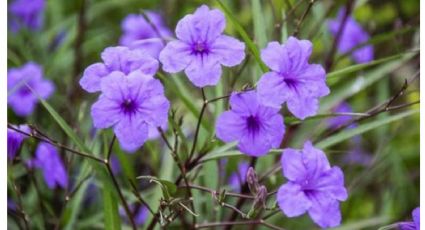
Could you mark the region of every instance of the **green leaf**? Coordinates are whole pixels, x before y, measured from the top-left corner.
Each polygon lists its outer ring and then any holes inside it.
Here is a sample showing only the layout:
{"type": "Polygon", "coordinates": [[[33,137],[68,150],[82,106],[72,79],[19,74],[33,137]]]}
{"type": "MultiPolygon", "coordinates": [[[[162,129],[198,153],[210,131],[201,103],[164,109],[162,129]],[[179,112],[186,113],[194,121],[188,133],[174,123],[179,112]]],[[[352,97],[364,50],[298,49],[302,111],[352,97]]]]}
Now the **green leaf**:
{"type": "Polygon", "coordinates": [[[121,229],[121,225],[120,218],[118,210],[118,205],[117,203],[118,199],[114,196],[112,192],[107,189],[103,189],[102,191],[103,195],[103,202],[104,208],[103,206],[104,216],[104,220],[105,226],[104,226],[106,230],[114,230],[121,229]]]}
{"type": "Polygon", "coordinates": [[[327,80],[332,79],[334,78],[343,76],[353,72],[356,72],[370,67],[384,63],[394,60],[399,59],[403,57],[407,54],[417,53],[420,51],[418,50],[414,50],[414,51],[398,54],[391,56],[372,61],[368,63],[364,63],[350,66],[339,70],[334,71],[328,74],[327,75],[327,80]]]}
{"type": "Polygon", "coordinates": [[[85,152],[90,152],[90,150],[85,145],[78,137],[77,135],[65,121],[50,105],[50,104],[43,99],[37,95],[41,103],[46,109],[56,122],[62,129],[71,139],[77,146],[79,149],[85,152]]]}
{"type": "Polygon", "coordinates": [[[315,144],[315,146],[321,149],[325,149],[330,147],[341,142],[357,135],[361,134],[379,127],[399,120],[412,115],[420,111],[416,109],[417,110],[411,110],[394,115],[379,119],[363,124],[362,124],[355,128],[347,130],[343,130],[334,135],[331,136],[315,144]]]}
{"type": "Polygon", "coordinates": [[[260,67],[263,72],[267,72],[268,70],[267,66],[263,63],[260,57],[260,53],[257,47],[253,41],[249,38],[249,36],[234,16],[234,15],[220,0],[216,0],[225,13],[226,15],[233,24],[238,32],[241,36],[244,41],[253,55],[260,67]]]}
{"type": "Polygon", "coordinates": [[[340,102],[348,98],[365,89],[374,83],[378,81],[401,66],[407,61],[414,57],[416,55],[412,53],[405,53],[402,58],[398,60],[394,60],[387,63],[383,64],[378,67],[364,73],[364,74],[357,77],[353,78],[344,79],[342,83],[337,87],[333,87],[329,96],[325,97],[320,103],[320,113],[324,113],[336,105],[340,102]]]}
{"type": "Polygon", "coordinates": [[[386,223],[391,219],[386,216],[377,216],[379,217],[374,217],[363,220],[358,220],[353,223],[348,223],[336,228],[332,228],[332,230],[355,230],[368,228],[380,225],[386,223]]]}

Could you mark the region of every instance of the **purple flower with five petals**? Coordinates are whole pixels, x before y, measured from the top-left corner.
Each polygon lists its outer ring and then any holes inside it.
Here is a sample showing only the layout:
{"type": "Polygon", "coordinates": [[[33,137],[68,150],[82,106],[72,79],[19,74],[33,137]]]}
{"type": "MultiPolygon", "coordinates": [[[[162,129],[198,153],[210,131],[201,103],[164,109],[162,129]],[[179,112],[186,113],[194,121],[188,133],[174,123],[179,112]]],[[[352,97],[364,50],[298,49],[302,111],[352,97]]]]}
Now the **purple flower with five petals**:
{"type": "Polygon", "coordinates": [[[43,79],[43,72],[42,67],[37,64],[32,62],[29,62],[23,66],[19,68],[13,68],[8,70],[8,79],[7,86],[9,95],[8,96],[8,103],[16,114],[20,116],[26,116],[30,115],[33,111],[38,101],[38,96],[43,99],[47,99],[54,91],[54,86],[52,82],[47,80],[43,79]]]}
{"type": "Polygon", "coordinates": [[[257,89],[260,101],[269,106],[280,108],[282,103],[286,102],[289,109],[293,115],[301,119],[316,114],[319,106],[319,98],[328,95],[330,91],[326,84],[326,74],[322,66],[317,64],[309,64],[308,61],[312,51],[312,45],[310,41],[306,40],[299,40],[290,36],[285,44],[281,45],[277,42],[270,42],[265,49],[261,50],[261,58],[272,71],[264,74],[257,84],[257,89]]]}
{"type": "Polygon", "coordinates": [[[195,86],[199,87],[212,86],[217,84],[220,78],[222,72],[221,65],[229,67],[234,66],[242,62],[245,56],[244,50],[245,44],[236,39],[222,34],[225,27],[225,18],[222,12],[216,9],[210,10],[205,4],[196,10],[194,14],[187,15],[179,21],[176,27],[176,36],[179,40],[169,42],[160,54],[159,59],[163,65],[164,72],[175,73],[184,70],[189,79],[195,86]]]}
{"type": "Polygon", "coordinates": [[[126,76],[123,72],[114,71],[106,78],[101,81],[101,94],[97,102],[94,103],[91,109],[91,114],[95,128],[100,128],[100,129],[112,127],[123,149],[129,152],[133,152],[139,148],[147,139],[149,135],[149,126],[156,127],[162,126],[166,123],[168,118],[169,102],[164,95],[163,87],[159,80],[144,74],[140,71],[135,71],[126,76]]]}
{"type": "MultiPolygon", "coordinates": [[[[27,136],[16,131],[12,129],[8,128],[7,131],[7,148],[8,156],[9,160],[13,160],[16,155],[18,150],[19,150],[23,141],[27,136]]],[[[26,125],[21,125],[17,126],[12,126],[26,133],[30,133],[30,128],[26,125]]]]}
{"type": "Polygon", "coordinates": [[[420,207],[416,207],[412,212],[412,215],[413,221],[409,222],[404,222],[398,223],[398,226],[400,230],[420,230],[420,207]]]}
{"type": "Polygon", "coordinates": [[[246,91],[248,92],[236,93],[231,93],[230,102],[231,110],[222,113],[218,118],[216,126],[217,137],[225,142],[237,141],[239,150],[247,155],[259,157],[266,154],[272,148],[279,147],[285,132],[283,118],[279,113],[279,109],[266,106],[258,102],[256,91],[246,91]]]}
{"type": "MultiPolygon", "coordinates": [[[[369,35],[350,15],[347,19],[341,35],[339,40],[338,49],[340,53],[344,53],[348,52],[355,47],[369,40],[369,35]]],[[[363,47],[356,50],[352,53],[352,58],[355,62],[360,63],[366,63],[372,61],[374,57],[374,50],[372,45],[367,45],[363,47]]],[[[328,26],[330,33],[334,36],[336,36],[343,20],[345,12],[345,8],[341,8],[339,12],[336,19],[330,20],[328,22],[328,26]]]]}
{"type": "Polygon", "coordinates": [[[47,185],[50,189],[54,189],[57,185],[63,188],[66,188],[68,184],[68,177],[64,166],[62,160],[61,160],[56,148],[49,143],[41,142],[38,146],[36,150],[36,158],[32,161],[32,165],[42,170],[45,181],[47,185]]]}
{"type": "Polygon", "coordinates": [[[302,150],[291,149],[291,148],[284,149],[281,159],[283,175],[287,178],[288,182],[280,187],[277,194],[277,202],[283,213],[289,217],[295,217],[308,212],[313,221],[321,227],[326,228],[338,226],[341,221],[341,215],[339,205],[339,201],[345,201],[347,198],[347,192],[344,186],[344,175],[340,168],[335,166],[331,168],[326,156],[320,149],[314,148],[310,141],[306,141],[302,150]]]}
{"type": "Polygon", "coordinates": [[[146,15],[150,22],[147,21],[143,15],[130,14],[123,20],[122,25],[123,34],[120,39],[120,45],[129,47],[133,49],[139,49],[147,53],[153,57],[158,58],[159,52],[163,49],[164,45],[163,38],[166,37],[170,37],[172,33],[165,24],[161,15],[155,12],[151,11],[146,11],[146,15]]]}
{"type": "Polygon", "coordinates": [[[9,10],[11,14],[10,22],[11,30],[14,32],[18,32],[21,27],[25,27],[29,29],[35,30],[39,29],[42,25],[42,21],[43,13],[45,5],[45,0],[16,0],[10,5],[9,10]]]}
{"type": "Polygon", "coordinates": [[[91,65],[85,69],[83,76],[79,82],[82,88],[88,92],[93,93],[101,90],[101,80],[105,78],[109,75],[114,72],[119,72],[127,75],[132,72],[137,70],[144,74],[149,75],[154,75],[158,68],[158,61],[150,56],[145,54],[139,50],[131,50],[127,47],[120,46],[116,47],[108,47],[102,52],[101,57],[104,63],[96,63],[91,65]]]}

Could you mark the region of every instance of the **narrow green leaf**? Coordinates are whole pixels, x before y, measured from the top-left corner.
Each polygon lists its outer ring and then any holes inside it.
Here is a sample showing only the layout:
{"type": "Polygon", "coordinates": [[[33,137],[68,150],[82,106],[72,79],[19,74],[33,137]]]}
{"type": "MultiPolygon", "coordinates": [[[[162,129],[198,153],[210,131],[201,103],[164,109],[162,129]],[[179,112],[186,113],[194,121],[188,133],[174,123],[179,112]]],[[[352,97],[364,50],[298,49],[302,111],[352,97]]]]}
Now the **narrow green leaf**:
{"type": "Polygon", "coordinates": [[[260,53],[257,47],[253,41],[249,38],[249,36],[234,16],[234,15],[220,0],[216,0],[225,13],[226,15],[233,24],[238,32],[239,33],[251,52],[254,56],[255,59],[263,72],[267,72],[268,70],[267,66],[263,63],[260,57],[260,53]]]}
{"type": "Polygon", "coordinates": [[[139,176],[135,178],[140,179],[146,179],[152,182],[155,182],[161,185],[164,193],[164,197],[165,195],[169,196],[175,194],[177,191],[177,187],[173,182],[166,180],[160,179],[156,177],[147,175],[148,176],[139,176]]]}
{"type": "Polygon", "coordinates": [[[398,54],[391,56],[372,61],[368,63],[364,63],[350,66],[339,70],[334,71],[328,74],[327,75],[327,80],[332,79],[338,77],[343,76],[350,73],[359,71],[367,68],[394,60],[399,59],[403,57],[407,54],[417,53],[420,51],[418,50],[414,50],[414,51],[398,54]]]}
{"type": "Polygon", "coordinates": [[[102,190],[103,196],[103,205],[105,229],[108,230],[116,230],[121,229],[121,223],[119,214],[118,209],[118,200],[109,189],[104,189],[102,190]]]}
{"type": "Polygon", "coordinates": [[[347,130],[343,130],[334,135],[331,136],[315,144],[318,148],[323,149],[328,148],[343,141],[355,136],[361,134],[379,127],[399,120],[419,112],[419,110],[411,110],[387,117],[382,119],[378,119],[364,124],[362,124],[355,128],[347,130]]]}
{"type": "Polygon", "coordinates": [[[85,145],[78,137],[77,135],[72,129],[65,121],[50,105],[50,104],[43,99],[39,97],[39,99],[41,103],[49,113],[62,129],[71,139],[77,146],[79,149],[85,152],[90,152],[90,150],[85,145]]]}

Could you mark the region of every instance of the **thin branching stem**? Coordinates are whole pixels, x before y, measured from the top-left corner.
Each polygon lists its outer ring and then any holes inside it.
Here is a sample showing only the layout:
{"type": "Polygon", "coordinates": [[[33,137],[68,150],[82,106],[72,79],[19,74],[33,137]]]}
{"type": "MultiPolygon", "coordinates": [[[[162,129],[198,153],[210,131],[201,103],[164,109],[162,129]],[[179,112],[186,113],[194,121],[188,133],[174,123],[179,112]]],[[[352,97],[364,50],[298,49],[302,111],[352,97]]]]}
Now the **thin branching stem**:
{"type": "Polygon", "coordinates": [[[268,223],[261,219],[259,219],[257,220],[237,221],[216,222],[210,223],[201,224],[197,224],[195,225],[195,229],[209,228],[230,226],[241,225],[262,225],[268,227],[269,229],[280,230],[285,230],[284,228],[278,227],[274,225],[268,223]]]}
{"type": "Polygon", "coordinates": [[[120,188],[117,180],[114,174],[113,173],[111,166],[110,159],[111,154],[113,145],[114,144],[116,139],[114,134],[108,149],[108,155],[107,153],[108,158],[104,160],[104,164],[112,180],[114,186],[118,194],[127,216],[132,226],[133,230],[137,230],[137,227],[132,213],[128,205],[120,188]]]}

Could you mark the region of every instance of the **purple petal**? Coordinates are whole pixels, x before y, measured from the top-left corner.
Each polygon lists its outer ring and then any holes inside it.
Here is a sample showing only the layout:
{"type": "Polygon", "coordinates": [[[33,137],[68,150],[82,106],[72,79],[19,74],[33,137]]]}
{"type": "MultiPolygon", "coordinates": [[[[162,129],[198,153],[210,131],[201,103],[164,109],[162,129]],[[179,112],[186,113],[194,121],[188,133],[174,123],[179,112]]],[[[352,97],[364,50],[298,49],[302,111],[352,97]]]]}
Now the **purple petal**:
{"type": "Polygon", "coordinates": [[[79,83],[82,88],[88,92],[92,93],[100,90],[100,82],[102,78],[109,74],[109,73],[106,67],[103,63],[95,63],[86,68],[82,77],[79,83]]]}
{"type": "Polygon", "coordinates": [[[328,228],[335,227],[340,225],[341,219],[341,215],[339,206],[339,202],[331,198],[327,194],[315,192],[309,195],[310,201],[312,202],[312,206],[308,211],[310,216],[316,224],[323,228],[328,228]]]}
{"type": "Polygon", "coordinates": [[[125,118],[119,121],[114,127],[114,131],[119,141],[121,148],[128,152],[133,152],[143,145],[143,143],[147,140],[148,136],[148,125],[143,120],[138,117],[133,117],[133,119],[125,118]]]}
{"type": "Polygon", "coordinates": [[[308,60],[312,52],[312,44],[310,41],[306,40],[299,40],[296,38],[291,36],[291,38],[290,36],[285,44],[285,47],[288,52],[289,60],[291,60],[291,68],[290,68],[292,72],[297,72],[303,69],[307,64],[308,66],[308,60]]]}
{"type": "Polygon", "coordinates": [[[230,142],[234,141],[239,140],[240,137],[242,137],[245,126],[245,120],[241,119],[241,117],[237,114],[232,111],[226,111],[221,114],[218,118],[216,124],[216,134],[219,139],[225,142],[230,142]]]}
{"type": "Polygon", "coordinates": [[[92,105],[91,112],[94,127],[99,128],[106,128],[110,127],[119,121],[121,116],[120,115],[120,108],[116,101],[112,100],[108,98],[103,95],[101,95],[98,100],[92,105]]]}
{"type": "Polygon", "coordinates": [[[267,138],[267,135],[263,135],[263,133],[256,133],[244,132],[244,135],[240,138],[238,146],[239,150],[244,153],[250,156],[254,156],[257,157],[262,156],[268,153],[271,148],[271,146],[267,138]]]}
{"type": "Polygon", "coordinates": [[[287,101],[287,104],[288,108],[293,115],[302,120],[306,118],[307,117],[315,115],[317,113],[319,106],[319,102],[317,98],[316,98],[315,98],[293,97],[287,101]]]}
{"type": "Polygon", "coordinates": [[[304,143],[304,147],[302,151],[303,155],[303,161],[310,175],[312,175],[316,178],[324,172],[330,169],[330,165],[328,160],[326,156],[323,151],[314,147],[310,141],[307,141],[304,143]]]}
{"type": "Polygon", "coordinates": [[[9,105],[11,106],[13,110],[18,116],[22,116],[24,117],[32,114],[33,111],[37,102],[37,100],[32,94],[28,94],[30,95],[19,97],[12,97],[9,99],[8,100],[9,105]]]}
{"type": "Polygon", "coordinates": [[[180,41],[173,41],[168,43],[159,55],[159,59],[163,66],[162,67],[165,72],[174,73],[178,72],[186,68],[192,60],[190,47],[187,44],[180,41]]]}
{"type": "Polygon", "coordinates": [[[307,173],[306,168],[303,162],[303,157],[301,153],[301,151],[295,149],[287,148],[285,149],[284,149],[281,157],[281,161],[283,172],[283,174],[288,180],[293,181],[298,181],[300,182],[305,180],[306,179],[307,173]]]}
{"type": "Polygon", "coordinates": [[[159,38],[148,38],[150,39],[137,40],[128,45],[131,49],[135,49],[147,54],[156,59],[158,59],[160,53],[165,46],[163,40],[159,38]]]}
{"type": "Polygon", "coordinates": [[[101,88],[102,94],[106,97],[110,99],[114,99],[118,101],[122,100],[123,97],[127,96],[128,93],[127,88],[128,83],[126,82],[128,81],[127,76],[122,73],[123,72],[114,71],[106,77],[101,81],[101,88]]]}
{"type": "MultiPolygon", "coordinates": [[[[285,132],[285,128],[283,118],[280,114],[276,113],[272,116],[264,116],[266,119],[263,126],[264,130],[264,135],[266,135],[271,148],[278,148],[280,145],[282,141],[285,132]]],[[[267,108],[268,110],[272,110],[271,108],[267,108]]]]}
{"type": "Polygon", "coordinates": [[[315,186],[318,191],[325,193],[329,193],[333,198],[341,201],[345,201],[347,199],[348,195],[347,196],[347,191],[344,186],[344,177],[343,173],[339,167],[334,166],[334,167],[322,174],[319,179],[317,179],[315,186]]]}
{"type": "Polygon", "coordinates": [[[234,38],[225,35],[221,35],[214,41],[211,48],[211,52],[219,56],[219,61],[222,65],[230,67],[233,66],[240,64],[245,57],[244,48],[245,50],[245,44],[234,38]]]}
{"type": "Polygon", "coordinates": [[[240,115],[248,115],[255,114],[259,105],[257,99],[257,95],[255,91],[251,90],[252,91],[248,91],[239,93],[232,92],[229,102],[229,103],[231,107],[232,111],[240,115]]]}
{"type": "Polygon", "coordinates": [[[374,51],[373,46],[368,45],[353,52],[352,56],[355,62],[359,63],[367,63],[373,60],[374,58],[374,51]]]}
{"type": "Polygon", "coordinates": [[[176,34],[177,38],[183,41],[188,42],[194,42],[198,41],[209,42],[213,41],[224,31],[225,25],[225,18],[222,12],[216,9],[210,10],[207,5],[203,5],[197,9],[194,14],[189,14],[179,21],[176,27],[176,34]]]}
{"type": "Polygon", "coordinates": [[[196,86],[200,88],[207,86],[213,86],[217,84],[222,74],[222,70],[220,65],[216,58],[211,55],[205,55],[203,56],[196,56],[185,70],[185,72],[191,82],[196,86]]]}
{"type": "Polygon", "coordinates": [[[264,104],[276,108],[280,108],[282,103],[286,101],[292,93],[290,88],[286,85],[282,76],[275,72],[268,72],[263,75],[259,81],[257,85],[257,89],[259,100],[264,104]]]}
{"type": "Polygon", "coordinates": [[[416,230],[420,230],[420,207],[415,208],[412,212],[412,216],[416,229],[416,230]]]}
{"type": "Polygon", "coordinates": [[[308,198],[301,189],[300,185],[290,182],[288,182],[280,187],[277,194],[277,202],[279,207],[286,216],[291,217],[295,217],[303,214],[310,208],[312,204],[308,198]]]}
{"type": "Polygon", "coordinates": [[[326,75],[325,71],[321,65],[316,64],[312,64],[307,66],[304,66],[303,71],[296,77],[303,82],[301,84],[297,89],[299,94],[305,97],[322,97],[327,95],[331,92],[326,84],[326,75]]]}
{"type": "Polygon", "coordinates": [[[268,67],[273,70],[277,72],[285,72],[289,70],[289,64],[288,66],[289,60],[290,60],[286,49],[277,42],[269,42],[266,48],[264,48],[261,52],[261,58],[268,67]]]}

